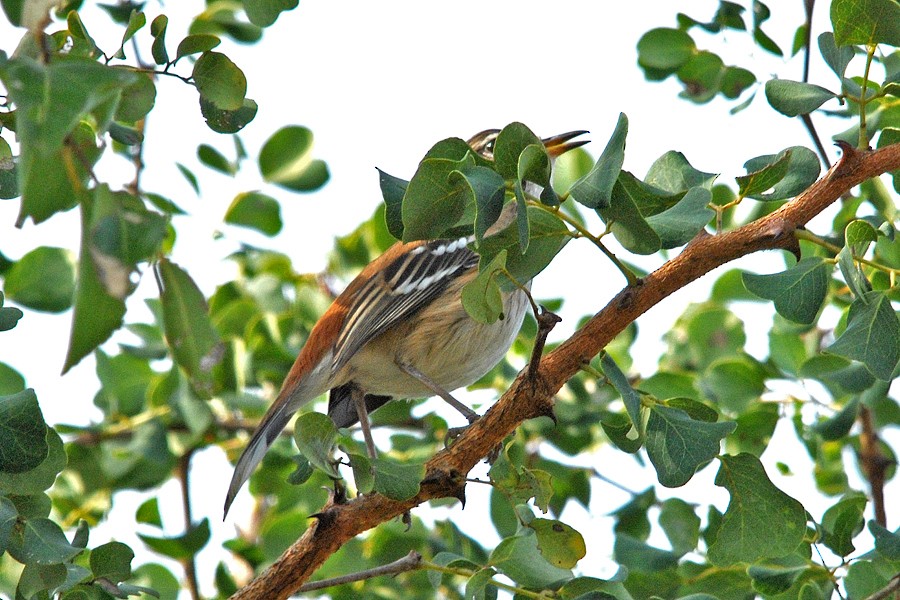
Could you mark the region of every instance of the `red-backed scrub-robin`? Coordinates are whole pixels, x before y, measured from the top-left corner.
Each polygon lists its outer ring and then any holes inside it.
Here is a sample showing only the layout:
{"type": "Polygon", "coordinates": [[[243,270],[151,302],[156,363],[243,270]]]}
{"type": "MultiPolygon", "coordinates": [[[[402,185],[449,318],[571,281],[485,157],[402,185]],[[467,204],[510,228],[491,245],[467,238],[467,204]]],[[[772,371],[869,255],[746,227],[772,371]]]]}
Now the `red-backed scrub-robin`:
{"type": "MultiPolygon", "coordinates": [[[[226,515],[238,491],[295,412],[306,403],[330,390],[328,413],[338,427],[349,427],[359,420],[370,456],[375,454],[367,415],[392,399],[440,396],[472,421],[479,416],[448,392],[472,384],[497,364],[509,350],[519,330],[529,303],[524,291],[517,289],[503,293],[503,318],[487,325],[471,318],[462,305],[462,288],[478,275],[479,256],[469,246],[470,239],[462,238],[396,243],[363,269],[318,320],[289,372],[276,399],[268,409],[236,465],[224,506],[226,515]]],[[[585,131],[576,131],[542,140],[551,158],[587,142],[571,140],[585,131]]],[[[486,130],[467,140],[474,151],[490,159],[499,130],[486,130]]],[[[486,235],[498,232],[514,221],[516,203],[509,201],[486,235]]]]}

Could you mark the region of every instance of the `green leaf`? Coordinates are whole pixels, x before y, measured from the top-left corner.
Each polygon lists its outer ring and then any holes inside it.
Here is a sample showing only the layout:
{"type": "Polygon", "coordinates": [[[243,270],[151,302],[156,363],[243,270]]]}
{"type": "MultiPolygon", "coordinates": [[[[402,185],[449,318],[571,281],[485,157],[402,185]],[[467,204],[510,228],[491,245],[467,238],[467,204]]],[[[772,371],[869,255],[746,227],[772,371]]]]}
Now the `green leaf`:
{"type": "MultiPolygon", "coordinates": [[[[449,182],[453,184],[464,184],[469,197],[467,204],[476,206],[475,219],[475,234],[476,246],[480,246],[487,230],[496,222],[502,211],[505,191],[505,182],[497,172],[489,168],[477,165],[468,168],[464,171],[454,171],[449,174],[449,182]]],[[[382,190],[384,195],[384,186],[382,190]]]]}
{"type": "Polygon", "coordinates": [[[776,43],[763,31],[761,27],[764,22],[770,18],[771,13],[768,7],[759,0],[754,0],[753,5],[753,37],[758,45],[767,51],[781,57],[783,53],[776,43]]]}
{"type": "Polygon", "coordinates": [[[267,181],[293,191],[312,191],[324,185],[328,178],[327,168],[323,162],[312,158],[313,136],[312,131],[303,126],[288,126],[280,129],[264,143],[259,156],[259,165],[263,178],[267,181]]]}
{"type": "Polygon", "coordinates": [[[493,257],[487,265],[479,268],[478,276],[463,287],[461,295],[462,304],[468,314],[478,322],[488,324],[493,323],[503,316],[503,300],[500,288],[497,282],[497,277],[505,267],[507,252],[503,249],[493,257]]]}
{"type": "Polygon", "coordinates": [[[465,171],[475,166],[474,158],[469,154],[461,160],[438,158],[426,158],[421,161],[416,172],[408,184],[402,203],[403,241],[439,238],[459,224],[465,213],[469,197],[468,186],[458,177],[451,178],[451,173],[458,171],[465,171]]]}
{"type": "MultiPolygon", "coordinates": [[[[750,71],[741,67],[725,66],[720,83],[721,92],[727,99],[736,99],[747,89],[754,85],[757,80],[754,74],[750,71]]],[[[732,108],[730,113],[734,114],[745,108],[748,104],[755,96],[755,92],[747,98],[744,104],[740,104],[732,108]]]]}
{"type": "Polygon", "coordinates": [[[207,51],[200,56],[194,65],[192,76],[200,96],[220,109],[234,111],[243,108],[247,89],[247,82],[244,73],[225,55],[217,52],[207,51]]]}
{"type": "Polygon", "coordinates": [[[781,491],[771,483],[758,459],[751,455],[743,453],[735,456],[730,455],[720,456],[721,466],[715,480],[716,485],[728,489],[730,500],[715,540],[708,549],[709,562],[717,566],[726,566],[741,562],[755,562],[762,559],[780,557],[791,553],[799,546],[805,533],[806,513],[801,504],[781,491]]]}
{"type": "Polygon", "coordinates": [[[880,591],[888,585],[890,575],[886,575],[879,570],[873,562],[869,561],[860,560],[852,562],[847,570],[843,582],[848,598],[857,599],[866,599],[880,591]]]}
{"type": "Polygon", "coordinates": [[[496,572],[493,568],[480,568],[467,580],[465,588],[465,598],[475,600],[483,600],[487,598],[496,598],[496,593],[495,588],[491,587],[490,590],[495,590],[491,595],[488,591],[488,584],[496,572]]]}
{"type": "Polygon", "coordinates": [[[243,192],[236,196],[227,210],[224,219],[226,223],[245,227],[256,230],[270,237],[277,235],[282,229],[283,225],[280,212],[280,206],[277,200],[259,192],[243,192]]]}
{"type": "Polygon", "coordinates": [[[144,13],[136,9],[132,9],[128,17],[127,23],[120,46],[115,55],[116,58],[125,59],[126,57],[123,50],[126,43],[131,40],[136,33],[146,25],[146,17],[144,13]]]}
{"type": "Polygon", "coordinates": [[[201,33],[187,36],[179,42],[176,53],[176,61],[186,56],[206,52],[218,47],[221,42],[220,38],[214,35],[201,33]]]}
{"type": "Polygon", "coordinates": [[[42,222],[57,212],[71,209],[90,175],[87,169],[99,156],[96,144],[96,133],[105,129],[124,87],[135,81],[138,75],[125,70],[102,65],[93,60],[71,59],[43,65],[26,58],[9,59],[0,69],[0,76],[17,110],[16,134],[21,146],[21,155],[19,161],[19,187],[22,197],[17,223],[21,225],[29,217],[36,223],[42,222]],[[79,125],[83,118],[96,111],[92,118],[97,122],[97,132],[85,124],[79,125]]]}
{"type": "Polygon", "coordinates": [[[646,428],[646,448],[651,461],[657,472],[659,482],[666,487],[678,487],[688,482],[697,470],[703,467],[719,453],[721,440],[735,429],[736,424],[732,422],[713,423],[692,420],[684,411],[657,404],[651,406],[646,428]]]}
{"type": "Polygon", "coordinates": [[[730,413],[740,414],[747,410],[750,405],[758,400],[765,390],[765,372],[762,366],[753,358],[743,354],[731,357],[727,356],[716,359],[707,367],[699,383],[700,388],[706,396],[712,400],[723,410],[730,413]]]}
{"type": "Polygon", "coordinates": [[[172,537],[156,537],[138,533],[138,537],[153,551],[176,560],[190,558],[204,548],[210,538],[209,520],[205,517],[199,524],[191,525],[184,535],[172,537]]]}
{"type": "Polygon", "coordinates": [[[0,307],[0,331],[7,331],[13,329],[24,314],[21,310],[15,307],[0,307]]]}
{"type": "MultiPolygon", "coordinates": [[[[67,570],[65,564],[43,564],[29,563],[23,569],[16,588],[17,597],[24,598],[41,598],[40,592],[51,590],[63,585],[66,580],[67,570]]],[[[42,597],[48,597],[46,593],[42,597]]]]}
{"type": "Polygon", "coordinates": [[[748,175],[735,177],[739,187],[739,194],[743,196],[753,196],[761,194],[779,182],[786,176],[791,155],[791,150],[784,150],[764,165],[760,167],[751,160],[744,164],[748,171],[748,175]]]}
{"type": "Polygon", "coordinates": [[[717,175],[712,173],[705,173],[694,168],[681,152],[669,151],[658,158],[651,166],[644,181],[648,185],[673,194],[684,192],[694,187],[700,187],[711,189],[717,175]]]}
{"type": "Polygon", "coordinates": [[[789,567],[777,565],[752,565],[748,568],[747,572],[753,581],[753,589],[762,594],[771,595],[779,594],[787,591],[808,568],[806,565],[801,566],[789,567]]]}
{"type": "Polygon", "coordinates": [[[47,518],[32,518],[25,521],[20,528],[15,530],[10,540],[8,551],[11,556],[24,564],[34,564],[47,565],[68,561],[83,550],[70,544],[59,525],[47,518]]]}
{"type": "Polygon", "coordinates": [[[762,193],[766,189],[761,189],[757,192],[747,192],[748,196],[758,200],[769,201],[783,200],[795,196],[806,189],[815,182],[819,175],[821,168],[820,163],[815,153],[811,150],[802,146],[793,146],[776,155],[764,155],[748,160],[744,165],[750,175],[745,177],[750,178],[756,175],[758,171],[764,171],[752,181],[754,187],[770,182],[773,175],[778,175],[779,181],[772,183],[772,191],[768,193],[762,193]],[[786,158],[787,169],[783,176],[780,174],[781,166],[775,167],[786,158]],[[775,168],[777,173],[767,169],[775,168]]]}
{"type": "Polygon", "coordinates": [[[779,406],[775,403],[762,403],[758,402],[751,405],[749,409],[742,412],[736,418],[737,427],[734,433],[726,439],[726,450],[730,453],[746,452],[759,457],[766,449],[771,440],[779,420],[779,406]]]}
{"type": "Polygon", "coordinates": [[[831,268],[822,257],[808,257],[800,260],[796,265],[781,273],[762,275],[745,272],[742,277],[747,290],[760,297],[774,301],[775,310],[784,317],[797,323],[810,324],[814,322],[827,294],[831,268]]]}
{"type": "Polygon", "coordinates": [[[641,417],[641,395],[630,384],[627,377],[618,366],[608,352],[601,357],[600,366],[610,383],[622,397],[626,410],[639,439],[644,437],[643,419],[641,417]]]}
{"type": "Polygon", "coordinates": [[[0,495],[0,553],[6,552],[10,536],[19,517],[16,507],[10,499],[0,495]]]}
{"type": "Polygon", "coordinates": [[[3,477],[0,477],[0,493],[6,494],[27,495],[40,494],[52,486],[58,474],[66,467],[67,457],[60,435],[53,429],[48,427],[46,438],[48,449],[47,457],[34,468],[26,472],[18,473],[4,472],[3,477]]]}
{"type": "Polygon", "coordinates": [[[813,426],[813,430],[821,435],[823,440],[830,441],[838,440],[847,435],[855,422],[858,413],[859,403],[859,397],[852,399],[837,413],[830,418],[817,423],[813,426]]]}
{"type": "Polygon", "coordinates": [[[900,5],[894,0],[835,0],[831,5],[830,14],[834,32],[835,43],[839,46],[856,45],[866,45],[883,43],[893,46],[900,46],[900,5]]]}
{"type": "Polygon", "coordinates": [[[374,490],[378,493],[393,500],[402,501],[412,498],[418,494],[421,480],[425,475],[425,465],[420,463],[400,463],[380,456],[373,461],[374,469],[374,490]]]}
{"type": "MultiPolygon", "coordinates": [[[[292,485],[301,485],[310,479],[314,473],[315,469],[306,457],[301,455],[295,455],[292,459],[296,464],[295,470],[288,476],[287,481],[292,485]]],[[[351,457],[351,465],[353,462],[353,458],[351,457]]],[[[359,483],[356,484],[359,490],[359,483]]]]}
{"type": "Polygon", "coordinates": [[[94,241],[94,228],[110,211],[110,202],[105,197],[110,191],[104,186],[82,196],[80,202],[82,229],[79,255],[78,280],[75,296],[72,332],[63,369],[63,374],[110,337],[111,333],[121,326],[125,310],[124,298],[131,292],[130,272],[122,274],[121,264],[114,270],[110,268],[111,264],[99,264],[94,241]],[[115,284],[112,279],[117,275],[115,284]]]}
{"type": "Polygon", "coordinates": [[[132,292],[134,286],[130,278],[138,263],[151,260],[156,256],[166,235],[167,219],[162,215],[148,210],[140,199],[124,191],[113,192],[104,184],[95,189],[95,202],[93,206],[91,227],[92,257],[99,268],[98,272],[104,286],[111,295],[123,298],[132,292]]]}
{"type": "MultiPolygon", "coordinates": [[[[25,379],[20,373],[5,363],[0,362],[0,396],[9,396],[16,394],[25,390],[25,379]]],[[[1,316],[3,311],[0,311],[1,316]]]]}
{"type": "Polygon", "coordinates": [[[104,578],[114,583],[119,583],[132,577],[131,562],[134,557],[134,553],[130,547],[120,542],[113,541],[94,548],[90,554],[90,568],[95,578],[104,578]]]}
{"type": "Polygon", "coordinates": [[[531,280],[541,272],[561,250],[570,239],[567,226],[558,217],[538,207],[529,206],[526,212],[529,222],[529,228],[531,239],[525,254],[519,252],[519,236],[518,225],[514,223],[498,233],[485,238],[479,250],[481,257],[480,264],[487,264],[501,251],[507,251],[506,266],[511,281],[504,280],[500,282],[501,289],[509,290],[515,287],[512,281],[524,283],[531,280]]]}
{"type": "Polygon", "coordinates": [[[408,186],[409,182],[405,180],[395,177],[377,168],[379,175],[379,183],[385,206],[385,219],[389,232],[397,239],[403,239],[402,202],[408,186]]]}
{"type": "Polygon", "coordinates": [[[678,29],[658,28],[647,32],[642,36],[637,45],[638,57],[638,64],[644,68],[668,72],[675,71],[686,62],[696,51],[695,43],[687,33],[678,29]]]}
{"type": "Polygon", "coordinates": [[[821,526],[824,531],[822,542],[833,552],[839,556],[847,556],[856,550],[852,541],[855,536],[862,531],[864,524],[864,513],[867,503],[867,499],[865,495],[859,492],[850,492],[842,497],[839,501],[825,511],[821,521],[821,526]]]}
{"type": "Polygon", "coordinates": [[[852,47],[844,45],[838,47],[835,43],[834,34],[829,31],[819,35],[817,40],[819,49],[822,56],[828,66],[839,78],[843,78],[847,67],[854,57],[854,51],[852,47]]]}
{"type": "Polygon", "coordinates": [[[662,246],[662,242],[659,236],[650,226],[638,208],[637,202],[646,194],[646,186],[627,171],[622,171],[613,189],[610,206],[596,210],[606,224],[611,224],[611,231],[618,241],[630,252],[646,255],[656,253],[662,246]]]}
{"type": "Polygon", "coordinates": [[[9,298],[22,305],[32,309],[47,312],[61,312],[71,307],[75,284],[74,256],[67,249],[41,246],[27,253],[11,267],[5,276],[5,292],[9,298]]]}
{"type": "Polygon", "coordinates": [[[560,521],[536,518],[527,525],[536,532],[538,547],[543,557],[551,564],[557,567],[565,569],[573,568],[586,554],[586,547],[584,539],[581,534],[570,526],[560,521]]]}
{"type": "Polygon", "coordinates": [[[339,479],[340,475],[332,457],[332,451],[338,435],[338,431],[330,417],[321,413],[310,412],[300,415],[296,420],[294,430],[294,440],[300,452],[308,459],[310,463],[324,472],[333,479],[339,479]]]}
{"type": "Polygon", "coordinates": [[[674,553],[651,546],[638,539],[626,534],[617,531],[614,544],[614,557],[617,562],[630,570],[642,572],[649,572],[664,571],[672,568],[678,563],[678,556],[674,553]]]}
{"type": "Polygon", "coordinates": [[[221,153],[213,147],[207,144],[201,144],[197,150],[197,155],[200,162],[210,168],[223,174],[233,176],[237,171],[236,165],[231,162],[221,153]]]}
{"type": "Polygon", "coordinates": [[[163,527],[161,516],[159,509],[159,502],[155,496],[144,501],[138,508],[135,515],[136,522],[155,526],[161,528],[163,527]]]}
{"type": "Polygon", "coordinates": [[[538,544],[538,537],[526,528],[527,535],[518,535],[504,539],[497,546],[491,554],[489,564],[514,581],[525,587],[534,588],[550,587],[554,584],[573,578],[570,570],[560,568],[552,564],[541,554],[538,544]]]}
{"type": "Polygon", "coordinates": [[[878,238],[878,233],[872,225],[867,221],[860,219],[856,219],[847,224],[845,231],[845,244],[849,246],[855,256],[859,257],[863,256],[871,244],[877,242],[878,238]]]}
{"type": "Polygon", "coordinates": [[[227,110],[219,108],[211,101],[201,96],[199,100],[201,112],[206,121],[209,128],[216,132],[229,134],[236,133],[242,129],[255,118],[258,108],[257,103],[251,99],[244,99],[242,106],[236,110],[227,110]]]}
{"type": "Polygon", "coordinates": [[[716,213],[708,207],[712,197],[711,192],[707,188],[697,187],[690,188],[682,199],[672,207],[654,215],[647,217],[646,222],[659,237],[663,249],[672,249],[683,245],[691,241],[705,226],[716,213]]]}
{"type": "Polygon", "coordinates": [[[900,345],[896,344],[900,336],[900,323],[887,296],[879,292],[869,292],[852,302],[849,312],[847,328],[835,342],[826,351],[863,363],[872,375],[884,381],[889,381],[900,358],[900,345]]]}
{"type": "Polygon", "coordinates": [[[242,0],[245,11],[250,22],[259,27],[268,27],[274,23],[282,12],[292,10],[298,6],[299,0],[242,0]]]}
{"type": "Polygon", "coordinates": [[[354,482],[357,489],[357,494],[368,494],[372,492],[375,486],[374,471],[370,460],[367,456],[359,454],[348,453],[348,457],[354,478],[354,482]]]}
{"type": "Polygon", "coordinates": [[[765,93],[770,105],[777,111],[787,116],[792,117],[810,113],[818,108],[827,101],[838,96],[826,88],[817,85],[783,79],[774,79],[767,82],[765,86],[765,93]]]}
{"type": "Polygon", "coordinates": [[[591,170],[572,185],[569,192],[570,196],[579,203],[592,209],[608,207],[612,200],[612,192],[624,162],[625,145],[628,127],[628,119],[624,113],[620,113],[616,126],[604,150],[591,170]]]}
{"type": "Polygon", "coordinates": [[[159,261],[157,267],[162,287],[161,294],[163,323],[166,341],[176,362],[187,374],[194,389],[203,397],[210,397],[214,392],[214,384],[213,369],[222,361],[224,348],[220,339],[210,320],[206,300],[194,281],[182,268],[166,259],[159,261]]]}
{"type": "Polygon", "coordinates": [[[16,394],[0,397],[0,473],[22,473],[30,471],[38,466],[47,458],[49,451],[47,440],[47,427],[35,394],[33,390],[28,389],[16,394]]]}
{"type": "Polygon", "coordinates": [[[151,49],[152,55],[156,64],[161,65],[168,63],[168,55],[165,44],[165,36],[168,23],[168,19],[166,15],[160,14],[151,22],[151,34],[154,39],[151,49]]]}
{"type": "Polygon", "coordinates": [[[659,518],[659,522],[672,547],[673,552],[681,556],[696,549],[699,541],[699,535],[701,520],[697,515],[693,506],[678,498],[670,498],[662,502],[659,518]]]}
{"type": "Polygon", "coordinates": [[[523,151],[529,146],[544,147],[539,137],[523,124],[518,122],[513,122],[502,129],[495,140],[493,154],[496,171],[506,180],[516,180],[519,176],[520,157],[523,151]]]}
{"type": "Polygon", "coordinates": [[[892,533],[874,520],[870,520],[868,524],[868,528],[875,540],[875,548],[877,553],[890,561],[900,561],[900,532],[896,531],[892,533]]]}

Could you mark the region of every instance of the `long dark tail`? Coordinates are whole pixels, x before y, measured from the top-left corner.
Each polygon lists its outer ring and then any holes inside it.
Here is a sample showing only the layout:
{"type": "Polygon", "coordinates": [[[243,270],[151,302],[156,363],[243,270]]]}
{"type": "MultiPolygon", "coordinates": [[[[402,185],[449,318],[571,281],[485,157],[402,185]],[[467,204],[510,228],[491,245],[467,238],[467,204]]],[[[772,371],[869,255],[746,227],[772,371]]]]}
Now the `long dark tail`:
{"type": "Polygon", "coordinates": [[[246,482],[269,448],[287,424],[296,409],[292,410],[288,408],[287,403],[282,403],[277,408],[266,413],[243,452],[235,466],[234,472],[228,490],[225,501],[223,519],[225,518],[235,497],[242,486],[246,482]]]}

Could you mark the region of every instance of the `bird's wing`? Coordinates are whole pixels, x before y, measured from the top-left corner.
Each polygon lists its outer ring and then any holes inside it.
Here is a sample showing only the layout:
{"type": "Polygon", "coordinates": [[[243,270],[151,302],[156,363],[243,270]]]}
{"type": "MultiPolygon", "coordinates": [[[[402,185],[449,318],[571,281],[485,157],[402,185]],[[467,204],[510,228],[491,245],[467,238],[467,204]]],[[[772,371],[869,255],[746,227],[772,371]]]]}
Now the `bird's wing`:
{"type": "Polygon", "coordinates": [[[455,240],[437,240],[424,243],[397,257],[379,273],[371,278],[355,295],[347,313],[334,349],[332,372],[338,372],[360,348],[386,330],[426,306],[447,288],[451,282],[478,264],[479,256],[468,248],[466,237],[455,240]]]}

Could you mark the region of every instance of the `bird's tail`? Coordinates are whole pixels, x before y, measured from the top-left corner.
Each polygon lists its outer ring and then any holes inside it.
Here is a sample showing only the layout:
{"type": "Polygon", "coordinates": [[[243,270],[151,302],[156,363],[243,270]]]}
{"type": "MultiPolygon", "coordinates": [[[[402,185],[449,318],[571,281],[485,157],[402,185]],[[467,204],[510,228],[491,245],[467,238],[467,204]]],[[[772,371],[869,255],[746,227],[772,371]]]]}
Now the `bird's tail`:
{"type": "Polygon", "coordinates": [[[227,492],[223,518],[227,513],[239,490],[248,479],[269,448],[298,409],[330,388],[332,356],[331,351],[315,353],[308,348],[322,348],[321,337],[331,334],[327,327],[333,324],[326,321],[326,329],[322,328],[322,319],[311,332],[307,342],[288,374],[277,397],[262,419],[237,463],[227,492]]]}
{"type": "Polygon", "coordinates": [[[267,411],[236,464],[225,500],[223,519],[227,514],[239,490],[248,479],[264,456],[266,452],[287,424],[296,409],[290,411],[287,403],[273,404],[274,410],[267,411]]]}

